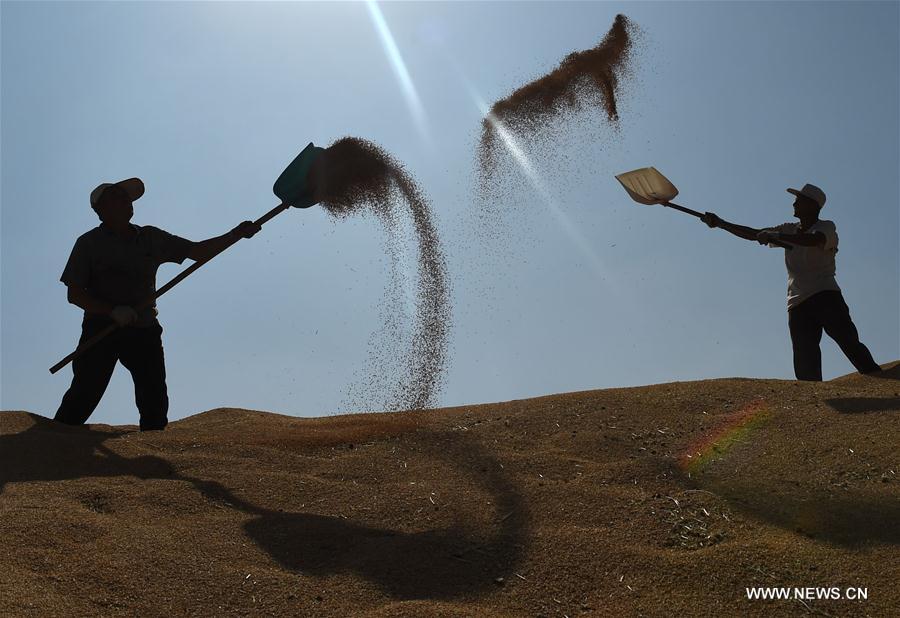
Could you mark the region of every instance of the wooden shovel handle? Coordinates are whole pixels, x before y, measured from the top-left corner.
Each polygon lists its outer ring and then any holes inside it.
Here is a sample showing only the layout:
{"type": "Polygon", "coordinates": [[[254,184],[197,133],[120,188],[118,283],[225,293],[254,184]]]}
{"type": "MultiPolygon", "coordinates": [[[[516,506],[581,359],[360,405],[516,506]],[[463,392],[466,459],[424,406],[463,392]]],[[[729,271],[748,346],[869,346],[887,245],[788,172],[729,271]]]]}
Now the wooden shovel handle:
{"type": "MultiPolygon", "coordinates": [[[[139,312],[153,305],[157,298],[164,294],[212,259],[237,242],[238,238],[223,250],[204,261],[198,261],[188,267],[156,291],[154,295],[146,299],[133,308],[139,312]]],[[[50,373],[54,374],[85,352],[118,328],[117,324],[113,323],[93,337],[83,343],[75,350],[50,368],[50,373]]],[[[258,219],[254,223],[261,226],[277,215],[287,209],[289,205],[281,203],[258,219]]]]}
{"type": "Polygon", "coordinates": [[[686,207],[681,206],[672,202],[667,201],[660,203],[664,206],[669,207],[694,216],[698,218],[703,218],[704,214],[686,207]]]}

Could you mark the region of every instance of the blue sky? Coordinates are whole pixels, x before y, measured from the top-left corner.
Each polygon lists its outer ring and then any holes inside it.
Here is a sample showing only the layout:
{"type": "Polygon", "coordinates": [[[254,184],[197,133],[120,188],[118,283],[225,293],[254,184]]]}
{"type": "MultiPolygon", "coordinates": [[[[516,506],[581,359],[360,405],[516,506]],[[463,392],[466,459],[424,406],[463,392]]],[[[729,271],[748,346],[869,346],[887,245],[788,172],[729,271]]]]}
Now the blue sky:
{"type": "MultiPolygon", "coordinates": [[[[786,276],[781,252],[738,240],[682,214],[631,203],[612,175],[653,164],[681,189],[679,203],[747,225],[764,226],[791,220],[791,197],[784,188],[813,181],[829,194],[823,217],[836,222],[840,239],[837,276],[863,340],[880,363],[900,358],[900,245],[898,121],[898,3],[561,3],[384,3],[379,7],[405,65],[405,75],[382,40],[370,9],[363,3],[2,3],[2,198],[0,286],[0,407],[53,415],[71,377],[69,368],[52,377],[46,369],[75,347],[82,319],[58,279],[76,237],[97,224],[87,194],[100,182],[140,175],[148,186],[133,219],[196,240],[219,234],[277,204],[270,187],[281,170],[309,140],[323,146],[346,134],[373,140],[402,160],[430,197],[453,284],[453,330],[442,405],[496,401],[566,391],[729,376],[793,378],[785,306],[786,276]],[[474,165],[481,115],[472,94],[490,103],[553,68],[567,53],[595,45],[621,11],[644,29],[644,45],[623,97],[621,129],[611,133],[599,114],[586,113],[559,127],[552,147],[525,141],[554,206],[523,182],[499,186],[494,205],[507,214],[487,244],[477,228],[474,165]],[[588,242],[579,248],[571,229],[588,242]]],[[[317,208],[280,214],[256,237],[231,248],[160,300],[173,420],[223,405],[307,416],[361,410],[347,396],[363,380],[389,274],[384,231],[371,218],[335,222],[317,208]]],[[[121,366],[91,422],[136,423],[130,378],[121,366]]],[[[822,343],[826,379],[853,369],[827,336],[822,343]]],[[[160,285],[181,270],[168,264],[159,271],[160,285]]]]}

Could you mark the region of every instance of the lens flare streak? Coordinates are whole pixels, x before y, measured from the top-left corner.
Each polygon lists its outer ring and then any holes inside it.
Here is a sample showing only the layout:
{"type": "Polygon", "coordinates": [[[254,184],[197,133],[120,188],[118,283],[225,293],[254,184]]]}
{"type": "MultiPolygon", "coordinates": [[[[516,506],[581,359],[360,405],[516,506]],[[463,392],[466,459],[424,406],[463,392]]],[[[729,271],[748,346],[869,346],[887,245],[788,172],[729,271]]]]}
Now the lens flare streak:
{"type": "Polygon", "coordinates": [[[746,405],[734,412],[727,415],[721,425],[706,434],[686,449],[679,459],[679,467],[690,474],[696,472],[708,464],[724,455],[726,451],[764,423],[771,415],[771,411],[765,401],[757,400],[746,405]]]}
{"type": "Polygon", "coordinates": [[[422,137],[426,142],[430,143],[430,137],[427,126],[427,121],[424,109],[412,79],[395,40],[380,8],[375,0],[367,0],[366,4],[371,17],[381,39],[386,53],[403,91],[417,127],[422,137]]]}

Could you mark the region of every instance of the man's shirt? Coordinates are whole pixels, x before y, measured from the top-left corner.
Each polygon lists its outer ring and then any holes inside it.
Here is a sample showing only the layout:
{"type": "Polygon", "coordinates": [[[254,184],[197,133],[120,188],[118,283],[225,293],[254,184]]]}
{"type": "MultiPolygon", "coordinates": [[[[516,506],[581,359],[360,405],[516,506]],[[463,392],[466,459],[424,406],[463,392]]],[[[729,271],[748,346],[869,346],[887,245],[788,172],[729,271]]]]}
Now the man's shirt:
{"type": "MultiPolygon", "coordinates": [[[[105,224],[101,225],[78,237],[60,280],[66,285],[85,289],[91,296],[115,305],[128,305],[133,307],[154,296],[156,291],[156,273],[160,264],[168,262],[182,263],[190,251],[192,242],[154,227],[131,225],[137,233],[128,240],[114,234],[105,224]]],[[[157,313],[155,303],[140,312],[135,326],[144,327],[155,325],[157,313]]]]}
{"type": "Polygon", "coordinates": [[[836,270],[835,256],[838,251],[838,239],[835,223],[827,220],[819,220],[805,230],[800,230],[799,222],[789,222],[769,229],[776,232],[791,234],[820,232],[827,238],[824,246],[809,247],[793,245],[793,250],[785,250],[785,261],[788,273],[787,309],[792,309],[814,294],[828,290],[840,290],[835,278],[836,270]]]}

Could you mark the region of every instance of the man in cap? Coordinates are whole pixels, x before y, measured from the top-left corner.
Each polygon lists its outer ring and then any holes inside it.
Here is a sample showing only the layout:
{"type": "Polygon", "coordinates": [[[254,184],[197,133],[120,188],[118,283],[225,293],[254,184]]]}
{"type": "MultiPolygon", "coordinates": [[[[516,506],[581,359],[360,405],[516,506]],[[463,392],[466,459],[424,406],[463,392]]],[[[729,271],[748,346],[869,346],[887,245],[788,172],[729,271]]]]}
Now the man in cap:
{"type": "Polygon", "coordinates": [[[756,229],[731,223],[723,220],[713,213],[707,212],[702,219],[709,227],[723,229],[739,237],[771,246],[773,241],[789,244],[790,250],[785,250],[785,260],[788,273],[788,289],[787,304],[795,374],[798,380],[822,381],[820,342],[823,330],[833,339],[860,373],[869,374],[882,371],[866,346],[859,341],[858,333],[835,278],[835,256],[838,250],[838,238],[835,224],[831,221],[819,219],[819,214],[826,201],[825,193],[816,185],[806,184],[799,190],[791,188],[786,190],[795,196],[793,216],[800,222],[789,222],[770,228],[756,229]]]}
{"type": "Polygon", "coordinates": [[[208,260],[241,238],[251,238],[261,227],[247,220],[226,234],[199,242],[193,242],[150,226],[138,226],[130,223],[133,213],[133,202],[144,194],[144,184],[139,178],[132,178],[115,183],[102,183],[90,194],[90,204],[100,219],[101,224],[77,239],[61,278],[67,289],[68,301],[84,310],[80,344],[115,323],[119,328],[73,361],[73,380],[55,416],[55,420],[72,425],[83,425],[99,403],[118,360],[128,369],[133,378],[141,430],[162,430],[167,424],[168,401],[160,326],[155,305],[156,273],[160,264],[168,262],[182,263],[186,257],[196,261],[208,260]]]}

